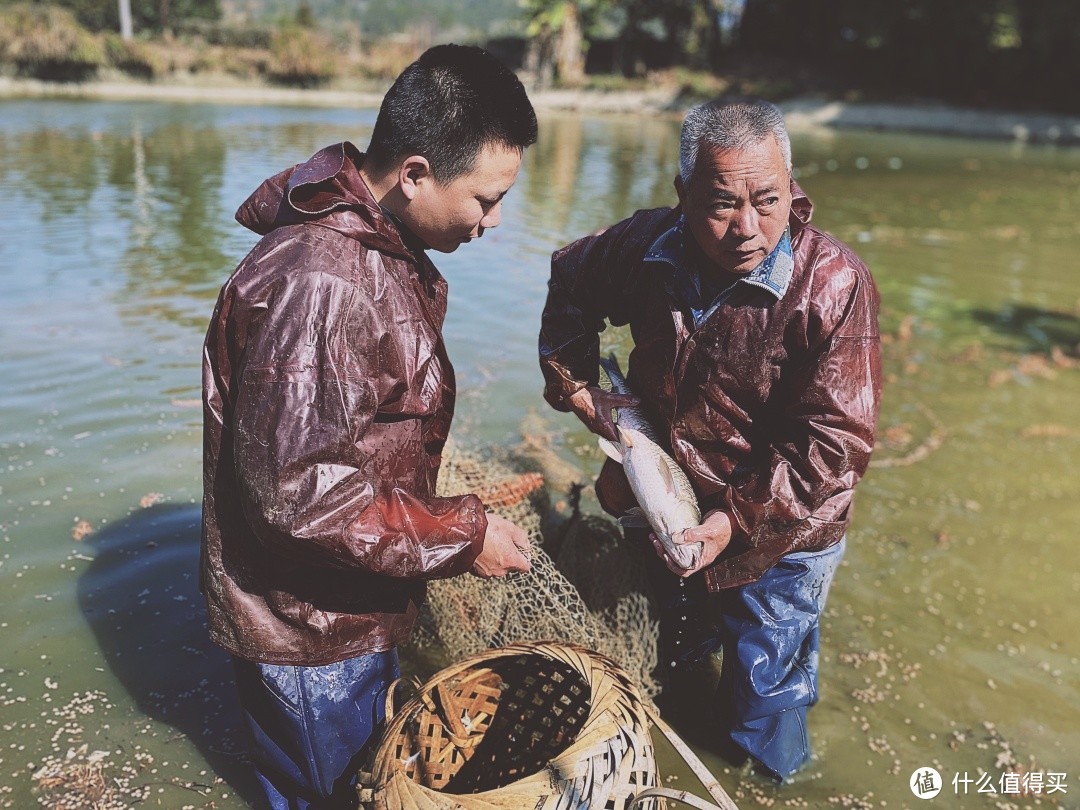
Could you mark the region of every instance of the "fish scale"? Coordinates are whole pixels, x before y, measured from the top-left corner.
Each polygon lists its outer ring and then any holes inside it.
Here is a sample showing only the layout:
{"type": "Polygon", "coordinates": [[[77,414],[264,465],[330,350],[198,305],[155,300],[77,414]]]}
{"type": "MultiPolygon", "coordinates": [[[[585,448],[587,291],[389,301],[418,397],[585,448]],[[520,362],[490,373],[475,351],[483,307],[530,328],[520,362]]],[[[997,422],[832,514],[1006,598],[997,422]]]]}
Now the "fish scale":
{"type": "MultiPolygon", "coordinates": [[[[686,474],[664,449],[659,440],[659,433],[640,409],[633,406],[617,407],[617,431],[620,440],[617,444],[601,437],[600,446],[609,457],[622,464],[628,481],[638,503],[640,516],[651,528],[673,560],[684,569],[694,568],[703,544],[681,545],[674,540],[675,534],[700,525],[701,516],[695,493],[686,474]]],[[[615,393],[634,395],[622,373],[615,355],[600,361],[615,393]]],[[[633,514],[619,520],[624,525],[633,525],[633,514]]]]}

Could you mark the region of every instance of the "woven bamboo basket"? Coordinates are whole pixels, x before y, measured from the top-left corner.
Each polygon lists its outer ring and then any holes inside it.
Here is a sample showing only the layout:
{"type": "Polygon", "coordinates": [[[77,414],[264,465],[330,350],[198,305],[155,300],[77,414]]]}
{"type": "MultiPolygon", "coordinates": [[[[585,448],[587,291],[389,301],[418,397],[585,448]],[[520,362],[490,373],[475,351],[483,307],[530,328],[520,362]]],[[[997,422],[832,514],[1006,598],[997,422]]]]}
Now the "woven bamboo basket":
{"type": "MultiPolygon", "coordinates": [[[[388,699],[387,725],[369,771],[360,775],[359,793],[362,805],[373,810],[567,810],[574,808],[626,810],[633,807],[660,810],[666,796],[701,808],[716,806],[660,787],[649,719],[660,720],[646,706],[631,679],[610,659],[579,646],[544,642],[524,642],[480,653],[438,672],[395,714],[392,710],[392,692],[388,699]]],[[[719,807],[734,808],[729,799],[719,807]]],[[[727,798],[709,774],[715,789],[727,798]]]]}

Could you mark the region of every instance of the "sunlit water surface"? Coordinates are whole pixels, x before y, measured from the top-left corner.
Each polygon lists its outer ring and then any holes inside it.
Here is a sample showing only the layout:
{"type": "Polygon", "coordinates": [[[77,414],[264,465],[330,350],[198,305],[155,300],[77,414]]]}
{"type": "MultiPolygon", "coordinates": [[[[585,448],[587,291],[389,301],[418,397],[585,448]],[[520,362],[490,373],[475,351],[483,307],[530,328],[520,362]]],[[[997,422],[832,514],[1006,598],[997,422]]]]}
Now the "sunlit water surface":
{"type": "MultiPolygon", "coordinates": [[[[366,142],[375,111],[138,104],[7,102],[0,104],[0,589],[0,804],[34,807],[32,774],[53,754],[87,743],[148,791],[148,806],[241,808],[253,794],[243,763],[226,658],[206,642],[196,578],[200,484],[199,346],[219,286],[256,238],[232,222],[232,212],[262,178],[337,140],[366,142]]],[[[846,560],[835,585],[823,631],[822,702],[811,714],[816,758],[793,785],[775,791],[725,767],[703,747],[702,755],[742,805],[902,807],[917,803],[907,784],[917,767],[935,766],[947,783],[937,802],[957,807],[1034,802],[1014,795],[954,795],[953,776],[988,774],[999,793],[1010,758],[1065,785],[1041,803],[1080,806],[1080,624],[1078,566],[1080,402],[1080,276],[1077,272],[1080,152],[982,142],[855,133],[795,135],[794,152],[801,182],[816,204],[815,221],[855,247],[873,270],[882,294],[888,377],[876,467],[861,486],[846,560]]],[[[672,202],[678,120],[548,115],[505,207],[504,224],[452,256],[435,256],[452,286],[446,334],[462,393],[458,423],[471,441],[512,443],[526,411],[540,408],[556,431],[562,453],[592,472],[600,465],[593,441],[568,417],[544,410],[534,347],[551,249],[639,209],[672,202]]],[[[692,780],[669,756],[663,766],[686,788],[692,780]]],[[[604,337],[625,353],[625,334],[604,337]]]]}

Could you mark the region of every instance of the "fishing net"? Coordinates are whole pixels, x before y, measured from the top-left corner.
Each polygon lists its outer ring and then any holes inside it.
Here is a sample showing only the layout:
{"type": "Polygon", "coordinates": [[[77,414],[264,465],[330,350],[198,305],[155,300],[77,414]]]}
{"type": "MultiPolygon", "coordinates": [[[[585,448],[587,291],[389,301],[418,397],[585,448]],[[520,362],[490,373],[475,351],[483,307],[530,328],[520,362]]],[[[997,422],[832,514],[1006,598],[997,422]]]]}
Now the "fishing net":
{"type": "Polygon", "coordinates": [[[644,567],[621,544],[619,528],[607,518],[582,513],[577,506],[585,475],[558,459],[542,431],[525,429],[525,442],[514,451],[479,450],[448,442],[439,483],[439,495],[477,493],[489,508],[525,529],[532,545],[532,569],[500,579],[482,579],[469,575],[433,582],[416,643],[421,646],[439,642],[452,661],[519,641],[546,640],[581,644],[609,656],[632,676],[645,696],[654,697],[660,689],[652,674],[657,658],[657,622],[655,611],[647,597],[644,567]]]}

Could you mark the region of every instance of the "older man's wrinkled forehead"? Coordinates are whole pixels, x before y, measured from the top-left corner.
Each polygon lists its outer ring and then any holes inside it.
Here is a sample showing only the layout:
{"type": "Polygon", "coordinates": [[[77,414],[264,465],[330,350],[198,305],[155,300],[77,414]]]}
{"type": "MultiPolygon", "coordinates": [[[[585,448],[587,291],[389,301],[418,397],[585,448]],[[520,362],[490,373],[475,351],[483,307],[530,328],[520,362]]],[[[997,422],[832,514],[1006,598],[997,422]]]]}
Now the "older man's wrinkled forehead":
{"type": "Polygon", "coordinates": [[[731,200],[741,197],[753,198],[784,192],[789,188],[791,175],[781,146],[771,134],[757,142],[735,147],[701,145],[690,184],[710,199],[726,199],[731,200]]]}

